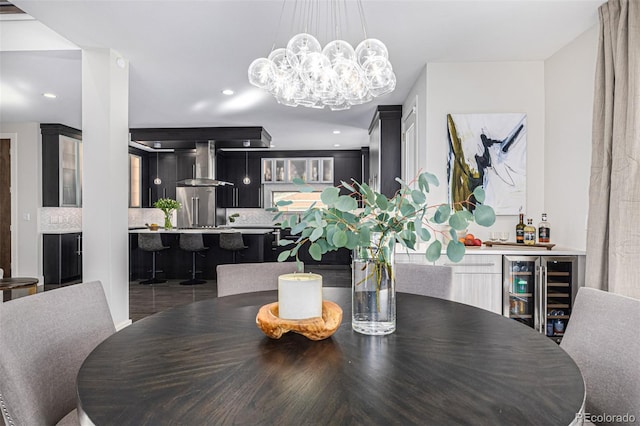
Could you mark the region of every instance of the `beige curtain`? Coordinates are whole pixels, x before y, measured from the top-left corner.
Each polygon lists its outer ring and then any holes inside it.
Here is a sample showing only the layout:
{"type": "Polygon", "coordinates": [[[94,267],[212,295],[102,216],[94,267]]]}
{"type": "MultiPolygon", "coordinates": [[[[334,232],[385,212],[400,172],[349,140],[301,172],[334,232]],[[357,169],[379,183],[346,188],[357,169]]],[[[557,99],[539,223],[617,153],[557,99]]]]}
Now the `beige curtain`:
{"type": "Polygon", "coordinates": [[[640,0],[611,0],[599,7],[600,23],[599,49],[596,71],[594,106],[591,177],[590,182],[587,249],[586,285],[640,299],[640,0]]]}

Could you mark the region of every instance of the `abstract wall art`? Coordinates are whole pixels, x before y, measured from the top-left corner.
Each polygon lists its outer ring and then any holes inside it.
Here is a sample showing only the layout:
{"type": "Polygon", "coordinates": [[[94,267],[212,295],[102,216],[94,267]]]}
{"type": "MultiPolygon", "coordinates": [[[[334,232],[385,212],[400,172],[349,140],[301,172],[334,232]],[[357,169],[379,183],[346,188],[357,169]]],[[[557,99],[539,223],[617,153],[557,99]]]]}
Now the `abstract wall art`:
{"type": "Polygon", "coordinates": [[[448,114],[447,119],[449,146],[448,171],[449,193],[449,201],[454,203],[465,201],[477,186],[484,186],[486,197],[484,203],[492,207],[497,215],[513,215],[526,211],[526,136],[527,132],[526,113],[501,113],[499,114],[448,114]]]}

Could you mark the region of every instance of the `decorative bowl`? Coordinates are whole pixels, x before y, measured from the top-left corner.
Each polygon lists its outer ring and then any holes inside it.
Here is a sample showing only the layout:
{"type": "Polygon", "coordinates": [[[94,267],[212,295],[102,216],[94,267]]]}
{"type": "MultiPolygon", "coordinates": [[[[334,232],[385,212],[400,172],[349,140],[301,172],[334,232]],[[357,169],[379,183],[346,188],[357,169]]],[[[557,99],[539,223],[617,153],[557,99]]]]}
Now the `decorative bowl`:
{"type": "Polygon", "coordinates": [[[269,337],[275,339],[281,338],[283,334],[291,331],[302,335],[311,340],[322,340],[331,336],[339,328],[342,318],[342,310],[335,302],[324,300],[322,302],[322,317],[317,317],[298,320],[292,320],[279,318],[278,313],[278,302],[265,305],[260,308],[256,318],[256,323],[263,333],[269,337]]]}

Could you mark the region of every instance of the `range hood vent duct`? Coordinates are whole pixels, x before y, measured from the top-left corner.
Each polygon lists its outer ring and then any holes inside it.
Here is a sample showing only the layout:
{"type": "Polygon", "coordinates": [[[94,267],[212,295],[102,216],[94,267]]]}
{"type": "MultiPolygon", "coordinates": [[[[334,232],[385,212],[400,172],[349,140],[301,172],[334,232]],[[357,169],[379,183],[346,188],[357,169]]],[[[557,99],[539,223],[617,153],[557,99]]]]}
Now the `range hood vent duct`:
{"type": "Polygon", "coordinates": [[[209,141],[207,142],[196,142],[195,174],[193,178],[181,180],[177,182],[177,186],[204,187],[213,187],[229,185],[234,185],[232,183],[215,179],[215,141],[209,141]]]}

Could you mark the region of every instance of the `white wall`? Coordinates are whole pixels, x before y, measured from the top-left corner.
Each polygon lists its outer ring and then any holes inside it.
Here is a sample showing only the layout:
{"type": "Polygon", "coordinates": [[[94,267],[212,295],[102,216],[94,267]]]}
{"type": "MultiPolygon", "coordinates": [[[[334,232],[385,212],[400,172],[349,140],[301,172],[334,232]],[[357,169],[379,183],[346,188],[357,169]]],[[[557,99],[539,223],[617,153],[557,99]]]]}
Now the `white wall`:
{"type": "Polygon", "coordinates": [[[12,271],[12,276],[30,276],[39,278],[42,286],[41,237],[38,231],[38,209],[41,204],[41,140],[39,123],[1,123],[0,130],[2,137],[12,138],[12,186],[14,195],[13,199],[17,199],[17,205],[11,205],[16,217],[12,217],[13,230],[12,235],[13,258],[12,271]],[[17,147],[17,152],[13,151],[13,147],[17,147]]]}
{"type": "MultiPolygon", "coordinates": [[[[499,113],[522,112],[527,114],[527,210],[524,217],[532,217],[536,226],[544,209],[544,185],[545,181],[544,148],[545,125],[544,78],[544,63],[540,61],[528,62],[437,63],[428,63],[426,69],[426,110],[420,113],[426,115],[424,119],[426,123],[426,151],[422,168],[437,175],[440,180],[440,185],[433,193],[435,202],[447,202],[447,161],[448,151],[446,115],[450,113],[499,113]]],[[[515,226],[518,220],[517,214],[507,216],[498,216],[496,223],[490,230],[509,231],[511,241],[515,241],[515,226]]],[[[489,230],[474,224],[468,230],[483,240],[488,239],[489,230]]]]}
{"type": "Polygon", "coordinates": [[[594,26],[555,54],[545,62],[546,147],[545,152],[545,206],[551,225],[553,242],[582,250],[586,249],[586,232],[588,208],[588,194],[590,175],[592,122],[595,67],[597,55],[598,27],[594,26]]]}

